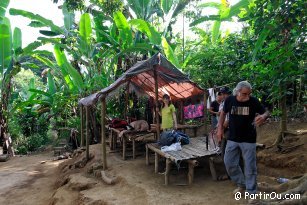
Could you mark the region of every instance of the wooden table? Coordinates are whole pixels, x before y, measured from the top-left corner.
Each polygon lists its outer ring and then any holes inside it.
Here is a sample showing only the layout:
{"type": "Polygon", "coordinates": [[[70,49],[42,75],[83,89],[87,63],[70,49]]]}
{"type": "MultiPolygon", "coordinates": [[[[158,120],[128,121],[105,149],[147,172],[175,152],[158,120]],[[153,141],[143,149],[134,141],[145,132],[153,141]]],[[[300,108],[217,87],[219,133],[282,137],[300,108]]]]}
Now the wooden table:
{"type": "Polygon", "coordinates": [[[194,176],[194,167],[198,165],[198,159],[204,157],[216,155],[216,153],[207,149],[207,138],[205,137],[198,137],[194,138],[190,138],[190,144],[182,146],[182,150],[178,151],[174,151],[164,152],[161,151],[161,147],[156,143],[151,143],[146,145],[146,164],[149,165],[149,150],[153,151],[155,154],[155,173],[158,173],[158,165],[159,157],[164,157],[166,160],[165,181],[165,185],[169,185],[169,178],[170,168],[171,162],[176,163],[176,164],[182,161],[187,161],[189,166],[188,171],[188,184],[192,184],[194,176]]]}

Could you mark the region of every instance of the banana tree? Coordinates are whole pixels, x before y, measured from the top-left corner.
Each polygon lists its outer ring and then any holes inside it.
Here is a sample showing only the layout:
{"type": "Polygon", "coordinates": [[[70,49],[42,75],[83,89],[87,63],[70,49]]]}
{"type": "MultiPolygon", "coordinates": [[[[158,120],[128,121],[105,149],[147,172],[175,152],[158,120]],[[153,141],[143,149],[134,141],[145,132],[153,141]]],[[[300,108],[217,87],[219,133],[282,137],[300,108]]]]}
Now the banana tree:
{"type": "Polygon", "coordinates": [[[22,48],[22,34],[20,28],[15,28],[12,34],[11,29],[10,20],[3,15],[5,15],[5,11],[10,1],[1,1],[0,4],[0,51],[0,93],[1,97],[0,104],[0,138],[2,139],[6,137],[8,133],[7,123],[9,115],[9,101],[11,93],[11,81],[14,76],[18,73],[25,62],[26,57],[30,55],[29,53],[33,53],[35,49],[41,45],[40,43],[36,42],[30,44],[26,47],[22,48]]]}

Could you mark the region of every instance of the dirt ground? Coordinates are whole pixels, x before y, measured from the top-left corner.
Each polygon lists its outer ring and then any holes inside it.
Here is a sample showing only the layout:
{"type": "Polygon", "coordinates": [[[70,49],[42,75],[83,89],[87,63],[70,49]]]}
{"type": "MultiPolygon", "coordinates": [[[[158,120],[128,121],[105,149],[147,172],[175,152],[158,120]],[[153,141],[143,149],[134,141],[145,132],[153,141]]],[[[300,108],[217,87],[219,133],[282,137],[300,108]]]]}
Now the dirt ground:
{"type": "MultiPolygon", "coordinates": [[[[135,159],[129,158],[123,161],[119,152],[108,152],[108,169],[105,173],[110,177],[117,177],[116,184],[108,185],[101,180],[99,165],[101,160],[101,144],[90,146],[90,152],[93,157],[82,169],[77,162],[81,162],[85,155],[84,152],[70,159],[53,161],[53,152],[49,151],[34,155],[11,158],[8,162],[0,162],[0,204],[19,205],[74,205],[79,204],[98,205],[125,204],[129,205],[164,204],[196,205],[201,204],[217,205],[224,204],[246,204],[247,200],[236,201],[231,193],[236,186],[230,181],[212,181],[208,161],[205,158],[195,170],[194,182],[191,186],[187,186],[187,165],[181,164],[179,171],[175,165],[171,171],[170,186],[164,186],[164,175],[154,173],[153,155],[151,159],[151,165],[146,167],[144,153],[135,159]],[[99,170],[92,173],[93,166],[99,170]]],[[[276,147],[262,150],[258,152],[258,181],[277,185],[276,177],[290,178],[306,174],[307,145],[306,140],[307,134],[286,137],[285,144],[302,144],[293,151],[281,154],[276,147]]],[[[273,144],[278,134],[278,123],[272,122],[258,128],[258,143],[264,143],[267,147],[273,144]]],[[[307,129],[307,123],[293,122],[289,124],[289,130],[300,131],[307,129]]],[[[222,166],[218,166],[221,174],[223,172],[222,166]]]]}

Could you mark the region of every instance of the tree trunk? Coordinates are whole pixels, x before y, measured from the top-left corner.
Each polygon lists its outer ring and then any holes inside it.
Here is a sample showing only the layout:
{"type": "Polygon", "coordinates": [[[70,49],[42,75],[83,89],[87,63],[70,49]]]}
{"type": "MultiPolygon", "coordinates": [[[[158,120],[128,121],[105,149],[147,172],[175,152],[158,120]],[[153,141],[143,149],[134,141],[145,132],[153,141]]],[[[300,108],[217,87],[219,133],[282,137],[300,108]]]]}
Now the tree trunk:
{"type": "Polygon", "coordinates": [[[282,84],[280,87],[280,95],[282,96],[279,101],[279,104],[282,112],[281,117],[280,126],[281,132],[279,133],[282,133],[278,136],[277,143],[278,144],[282,142],[285,134],[284,133],[286,130],[287,132],[287,113],[286,100],[287,98],[286,94],[282,94],[285,93],[285,88],[282,84]]]}

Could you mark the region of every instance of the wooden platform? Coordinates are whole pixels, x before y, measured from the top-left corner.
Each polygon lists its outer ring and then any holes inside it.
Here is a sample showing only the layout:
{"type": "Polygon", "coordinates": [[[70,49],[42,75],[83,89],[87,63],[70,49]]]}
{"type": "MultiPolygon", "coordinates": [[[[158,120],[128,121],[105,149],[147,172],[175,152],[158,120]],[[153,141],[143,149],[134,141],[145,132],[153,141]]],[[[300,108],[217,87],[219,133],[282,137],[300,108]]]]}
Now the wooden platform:
{"type": "Polygon", "coordinates": [[[173,151],[165,152],[165,153],[161,151],[161,146],[158,145],[158,143],[151,143],[146,145],[146,164],[149,165],[149,150],[153,151],[155,154],[155,173],[158,173],[158,165],[159,157],[163,157],[166,158],[165,182],[166,185],[170,184],[169,183],[169,178],[170,166],[171,162],[176,163],[176,164],[181,162],[182,161],[187,161],[189,165],[188,178],[189,185],[190,184],[192,184],[194,176],[194,167],[198,165],[198,159],[205,157],[213,156],[217,154],[213,151],[209,151],[206,137],[197,137],[195,138],[190,138],[190,144],[182,146],[182,150],[178,151],[173,151]]]}

